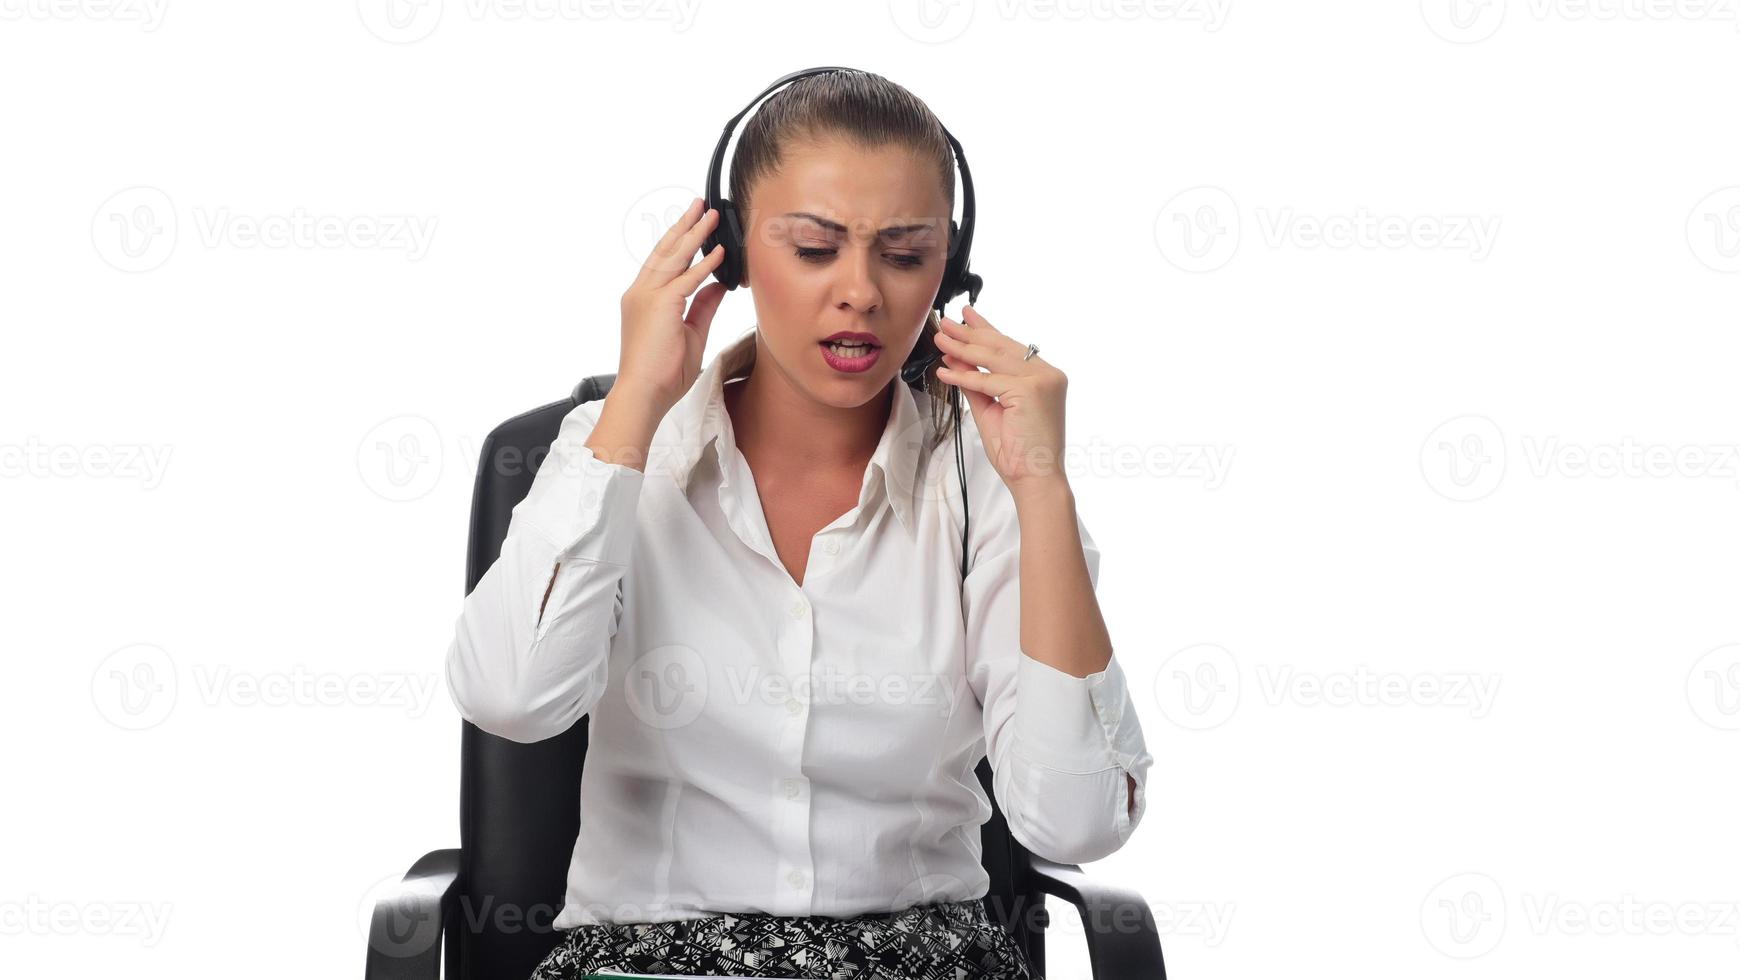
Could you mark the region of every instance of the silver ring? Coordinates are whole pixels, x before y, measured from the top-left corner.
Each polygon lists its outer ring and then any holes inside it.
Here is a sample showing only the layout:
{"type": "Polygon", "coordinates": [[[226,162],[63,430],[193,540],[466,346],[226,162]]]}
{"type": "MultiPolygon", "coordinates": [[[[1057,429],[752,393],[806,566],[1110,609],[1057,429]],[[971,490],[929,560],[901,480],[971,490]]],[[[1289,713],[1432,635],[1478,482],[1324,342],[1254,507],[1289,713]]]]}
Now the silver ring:
{"type": "Polygon", "coordinates": [[[1037,345],[1030,343],[1027,346],[1027,351],[1022,360],[1024,362],[1030,359],[1038,353],[1039,349],[1037,345]]]}

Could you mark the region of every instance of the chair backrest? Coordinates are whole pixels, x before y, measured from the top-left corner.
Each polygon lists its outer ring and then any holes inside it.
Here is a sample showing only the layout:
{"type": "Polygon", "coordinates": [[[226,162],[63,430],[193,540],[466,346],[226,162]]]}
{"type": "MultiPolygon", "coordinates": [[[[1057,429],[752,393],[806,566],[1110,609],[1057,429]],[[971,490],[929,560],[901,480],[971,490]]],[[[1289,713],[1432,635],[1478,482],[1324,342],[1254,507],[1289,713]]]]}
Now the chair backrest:
{"type": "MultiPolygon", "coordinates": [[[[567,872],[578,832],[581,773],[587,751],[589,718],[583,718],[566,733],[534,744],[518,744],[463,723],[461,787],[461,865],[458,921],[448,923],[448,975],[463,980],[524,980],[562,938],[551,926],[564,901],[567,872]]],[[[576,405],[606,396],[616,375],[608,374],[584,378],[568,398],[544,405],[501,422],[483,444],[472,497],[465,590],[468,595],[499,555],[514,506],[524,498],[565,417],[576,405]]],[[[989,760],[981,759],[976,772],[992,803],[993,815],[982,828],[983,864],[991,878],[985,904],[993,919],[1010,931],[1035,965],[1043,964],[1043,935],[1027,912],[1043,900],[1027,883],[1029,852],[1013,839],[992,792],[989,760]]]]}

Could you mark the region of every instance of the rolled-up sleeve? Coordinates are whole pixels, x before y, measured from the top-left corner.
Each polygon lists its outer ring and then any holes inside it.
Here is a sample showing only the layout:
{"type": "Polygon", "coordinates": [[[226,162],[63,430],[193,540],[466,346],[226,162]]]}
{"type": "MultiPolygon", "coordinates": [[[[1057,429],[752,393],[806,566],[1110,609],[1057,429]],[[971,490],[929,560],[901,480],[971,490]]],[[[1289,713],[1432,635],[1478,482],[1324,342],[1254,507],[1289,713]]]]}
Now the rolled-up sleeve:
{"type": "MultiPolygon", "coordinates": [[[[1095,860],[1115,852],[1127,841],[1145,810],[1145,780],[1152,761],[1116,655],[1104,670],[1084,677],[1074,676],[1029,657],[1020,647],[1020,568],[1019,527],[1013,501],[1005,489],[988,495],[991,514],[974,513],[973,535],[981,541],[963,589],[969,679],[981,703],[994,790],[1014,837],[1034,854],[1072,864],[1095,860]],[[1134,806],[1130,806],[1127,776],[1135,780],[1134,806]]],[[[1078,514],[1077,520],[1092,583],[1098,588],[1099,552],[1078,514]]]]}
{"type": "Polygon", "coordinates": [[[446,684],[461,715],[483,730],[517,742],[536,742],[563,733],[594,707],[605,689],[609,648],[619,626],[623,609],[622,579],[632,558],[643,472],[599,459],[583,444],[597,422],[600,402],[578,404],[565,418],[525,497],[514,508],[499,556],[465,598],[446,657],[446,684]]]}

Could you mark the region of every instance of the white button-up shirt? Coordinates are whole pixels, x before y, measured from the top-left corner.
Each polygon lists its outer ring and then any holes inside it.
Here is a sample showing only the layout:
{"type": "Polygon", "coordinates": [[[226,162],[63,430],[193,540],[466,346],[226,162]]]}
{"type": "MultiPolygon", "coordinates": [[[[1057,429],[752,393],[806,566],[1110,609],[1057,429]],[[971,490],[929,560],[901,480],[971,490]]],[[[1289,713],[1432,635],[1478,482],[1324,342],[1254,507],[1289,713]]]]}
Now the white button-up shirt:
{"type": "MultiPolygon", "coordinates": [[[[995,793],[1015,839],[1038,855],[1067,863],[1098,859],[1120,848],[1142,816],[1149,756],[1119,662],[1082,679],[1029,658],[1020,648],[1019,531],[1013,498],[986,458],[973,419],[963,418],[971,516],[970,575],[960,583],[960,492],[950,428],[940,442],[930,436],[930,397],[895,379],[893,409],[865,473],[858,504],[814,535],[800,587],[774,549],[751,471],[736,446],[722,391],[755,360],[753,329],[720,353],[656,428],[645,471],[600,460],[585,446],[603,402],[581,403],[566,416],[526,498],[515,507],[499,558],[466,597],[446,659],[446,682],[461,715],[485,731],[523,744],[554,737],[590,713],[590,742],[582,778],[581,825],[556,926],[695,918],[722,910],[845,917],[986,895],[979,827],[993,812],[973,769],[989,754],[995,793]],[[1126,773],[1135,779],[1134,810],[1128,809],[1126,773]]],[[[1099,553],[1078,517],[1086,560],[1097,588],[1099,553]]]]}

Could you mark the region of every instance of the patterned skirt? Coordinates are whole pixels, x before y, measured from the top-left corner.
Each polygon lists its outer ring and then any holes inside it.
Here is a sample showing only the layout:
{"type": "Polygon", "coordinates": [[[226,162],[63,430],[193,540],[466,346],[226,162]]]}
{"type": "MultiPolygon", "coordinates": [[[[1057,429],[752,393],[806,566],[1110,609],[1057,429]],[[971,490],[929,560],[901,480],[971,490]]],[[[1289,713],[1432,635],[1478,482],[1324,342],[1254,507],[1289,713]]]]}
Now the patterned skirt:
{"type": "Polygon", "coordinates": [[[1006,930],[989,918],[981,899],[913,906],[900,911],[841,918],[822,916],[784,916],[754,912],[722,913],[696,919],[649,923],[610,923],[575,927],[535,970],[529,980],[581,980],[587,973],[610,972],[696,976],[723,975],[834,980],[1037,980],[1038,976],[1006,930]]]}

